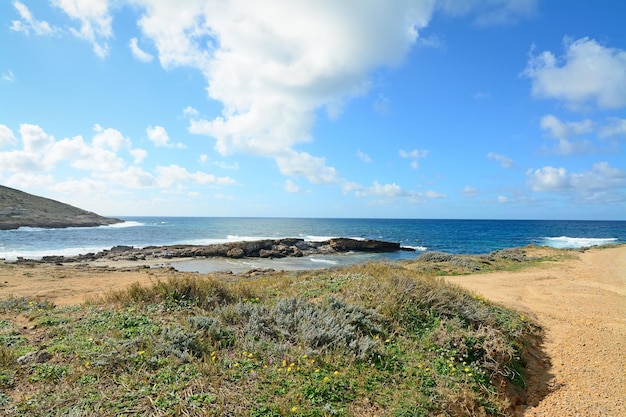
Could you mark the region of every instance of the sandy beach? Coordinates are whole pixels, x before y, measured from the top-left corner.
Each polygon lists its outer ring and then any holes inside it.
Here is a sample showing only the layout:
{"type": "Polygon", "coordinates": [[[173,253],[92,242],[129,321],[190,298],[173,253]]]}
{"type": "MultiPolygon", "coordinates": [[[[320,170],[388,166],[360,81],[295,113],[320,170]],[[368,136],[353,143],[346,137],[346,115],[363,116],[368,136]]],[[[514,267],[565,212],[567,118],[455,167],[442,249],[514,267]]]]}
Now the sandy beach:
{"type": "MultiPolygon", "coordinates": [[[[544,352],[548,357],[543,375],[547,393],[541,394],[539,404],[525,411],[524,416],[615,416],[626,415],[626,405],[623,400],[626,389],[626,263],[626,245],[613,248],[593,249],[582,252],[571,251],[572,259],[556,262],[546,262],[514,272],[504,272],[447,277],[448,281],[465,287],[495,302],[517,309],[537,322],[545,331],[544,352]]],[[[168,268],[157,268],[130,263],[107,265],[0,264],[0,299],[24,296],[45,298],[60,306],[77,304],[112,290],[122,288],[136,282],[147,285],[176,272],[168,268]]],[[[232,279],[232,275],[224,274],[224,279],[232,279]]]]}

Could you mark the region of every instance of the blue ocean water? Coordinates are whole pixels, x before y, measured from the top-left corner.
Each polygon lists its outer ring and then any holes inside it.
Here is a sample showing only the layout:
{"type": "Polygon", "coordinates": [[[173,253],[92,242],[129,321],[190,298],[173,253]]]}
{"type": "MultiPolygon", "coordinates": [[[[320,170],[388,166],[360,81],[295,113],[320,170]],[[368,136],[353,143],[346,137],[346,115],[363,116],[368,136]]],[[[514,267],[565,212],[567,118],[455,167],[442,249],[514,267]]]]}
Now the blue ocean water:
{"type": "Polygon", "coordinates": [[[96,252],[118,245],[141,247],[153,245],[184,244],[208,244],[269,238],[297,237],[314,241],[325,240],[332,237],[345,237],[361,239],[374,239],[397,242],[404,246],[414,248],[415,252],[400,252],[389,254],[352,254],[347,256],[331,258],[313,258],[305,261],[318,266],[326,266],[384,257],[393,260],[414,258],[424,251],[442,251],[452,253],[487,253],[495,250],[532,244],[556,247],[577,247],[617,243],[626,243],[626,221],[546,221],[524,220],[433,220],[411,219],[337,219],[249,218],[143,217],[124,217],[125,223],[104,227],[55,229],[23,228],[7,231],[0,231],[0,258],[11,260],[20,257],[37,259],[45,255],[76,255],[81,253],[96,252]]]}

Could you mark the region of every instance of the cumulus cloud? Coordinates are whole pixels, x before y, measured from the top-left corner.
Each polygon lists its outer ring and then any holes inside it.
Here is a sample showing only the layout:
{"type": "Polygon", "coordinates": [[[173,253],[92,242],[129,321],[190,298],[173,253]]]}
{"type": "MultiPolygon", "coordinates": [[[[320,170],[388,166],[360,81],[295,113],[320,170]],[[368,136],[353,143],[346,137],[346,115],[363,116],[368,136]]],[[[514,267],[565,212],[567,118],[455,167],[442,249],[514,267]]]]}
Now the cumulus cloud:
{"type": "MultiPolygon", "coordinates": [[[[48,134],[40,126],[29,124],[21,124],[19,130],[19,141],[8,126],[0,125],[0,144],[15,146],[21,144],[21,148],[7,151],[0,151],[0,174],[11,173],[4,182],[24,187],[31,184],[52,189],[51,183],[58,184],[63,183],[58,181],[41,182],[53,176],[40,172],[49,172],[63,164],[77,170],[86,171],[92,178],[87,177],[79,183],[68,180],[67,184],[85,187],[97,184],[117,185],[126,188],[134,189],[150,187],[168,188],[182,186],[187,183],[217,187],[235,185],[236,181],[229,177],[220,177],[200,171],[189,172],[184,168],[174,165],[157,167],[153,174],[138,166],[129,166],[122,152],[127,152],[135,165],[140,163],[148,156],[144,149],[133,148],[131,141],[116,129],[103,127],[97,124],[94,127],[94,135],[91,141],[87,141],[80,135],[59,140],[48,134]]],[[[90,191],[95,192],[95,188],[90,191]]]]}
{"type": "Polygon", "coordinates": [[[532,190],[538,192],[560,192],[571,188],[571,181],[566,169],[564,168],[557,168],[550,166],[548,166],[527,172],[528,180],[532,190]]]}
{"type": "Polygon", "coordinates": [[[12,130],[5,125],[0,124],[0,147],[8,146],[13,145],[17,143],[17,140],[12,130]]]}
{"type": "Polygon", "coordinates": [[[138,46],[138,42],[137,38],[133,37],[130,42],[129,46],[134,57],[143,62],[149,63],[150,62],[154,59],[153,55],[150,54],[144,51],[138,46]]]}
{"type": "Polygon", "coordinates": [[[487,154],[487,158],[497,161],[502,167],[507,169],[512,168],[514,164],[512,159],[504,155],[499,154],[491,152],[487,154]]]}
{"type": "Polygon", "coordinates": [[[608,201],[612,201],[624,198],[624,188],[626,188],[626,171],[613,167],[607,162],[600,162],[593,165],[590,171],[569,173],[564,167],[558,168],[549,166],[527,172],[528,182],[532,190],[536,192],[552,192],[577,195],[586,200],[592,200],[597,201],[601,200],[608,201]]]}
{"type": "Polygon", "coordinates": [[[339,181],[339,176],[335,168],[327,166],[324,158],[316,157],[304,152],[297,152],[292,150],[288,150],[274,157],[282,174],[288,176],[301,176],[307,178],[311,183],[318,184],[331,184],[339,181]]]}
{"type": "Polygon", "coordinates": [[[26,34],[34,33],[36,35],[50,35],[56,32],[57,30],[50,26],[48,22],[35,19],[27,7],[21,1],[14,1],[13,5],[20,17],[20,20],[13,20],[10,29],[14,31],[26,34]]]}
{"type": "MultiPolygon", "coordinates": [[[[418,30],[426,26],[433,12],[434,1],[356,2],[323,2],[308,0],[295,3],[273,0],[260,3],[240,0],[188,3],[184,11],[176,1],[143,2],[145,13],[139,22],[145,37],[152,39],[158,51],[159,60],[164,67],[187,66],[198,68],[206,75],[209,96],[223,104],[222,115],[211,120],[202,119],[196,114],[188,114],[191,132],[209,136],[216,140],[216,149],[223,154],[242,152],[275,158],[282,172],[293,176],[295,170],[283,157],[284,153],[296,152],[294,146],[312,140],[311,131],[318,109],[325,108],[330,117],[336,117],[349,99],[367,92],[370,84],[368,78],[370,71],[378,67],[399,64],[418,37],[418,30]]],[[[326,183],[336,175],[334,167],[320,166],[321,159],[304,153],[296,153],[300,162],[313,164],[299,170],[314,183],[326,183]]]]}
{"type": "Polygon", "coordinates": [[[578,122],[563,122],[554,116],[552,115],[546,115],[541,119],[540,126],[543,130],[547,130],[552,138],[565,139],[574,136],[593,132],[594,127],[592,121],[588,119],[578,122]]]}
{"type": "Polygon", "coordinates": [[[154,143],[155,146],[160,147],[171,147],[184,148],[184,144],[180,143],[171,143],[169,136],[165,128],[157,125],[156,127],[148,126],[146,130],[149,140],[154,143]]]}
{"type": "Polygon", "coordinates": [[[158,176],[157,181],[160,187],[169,187],[178,182],[189,182],[201,185],[234,185],[237,183],[234,179],[227,177],[218,177],[214,175],[199,171],[192,173],[185,168],[184,168],[174,164],[167,166],[159,166],[155,169],[158,176]]]}
{"type": "Polygon", "coordinates": [[[80,25],[80,29],[70,28],[70,32],[79,38],[86,40],[92,45],[94,52],[98,57],[103,58],[107,56],[109,50],[108,39],[112,37],[112,19],[109,13],[109,4],[108,0],[52,0],[53,4],[64,11],[71,18],[78,21],[80,25]]]}
{"type": "Polygon", "coordinates": [[[602,125],[589,119],[575,122],[564,122],[552,115],[546,115],[541,119],[540,126],[543,130],[547,131],[549,137],[558,141],[556,145],[551,148],[547,148],[547,152],[563,155],[570,155],[598,153],[599,151],[590,140],[584,139],[570,140],[569,138],[582,135],[598,133],[598,137],[607,137],[621,134],[619,129],[626,129],[626,122],[622,128],[619,118],[611,118],[606,125],[602,125]]]}
{"type": "Polygon", "coordinates": [[[553,98],[561,101],[570,109],[578,110],[590,105],[594,105],[602,109],[612,109],[626,106],[626,51],[604,46],[592,39],[586,37],[575,41],[565,40],[565,54],[560,57],[555,56],[551,51],[545,51],[538,55],[531,57],[523,74],[532,80],[532,94],[537,97],[546,98],[553,98]]]}

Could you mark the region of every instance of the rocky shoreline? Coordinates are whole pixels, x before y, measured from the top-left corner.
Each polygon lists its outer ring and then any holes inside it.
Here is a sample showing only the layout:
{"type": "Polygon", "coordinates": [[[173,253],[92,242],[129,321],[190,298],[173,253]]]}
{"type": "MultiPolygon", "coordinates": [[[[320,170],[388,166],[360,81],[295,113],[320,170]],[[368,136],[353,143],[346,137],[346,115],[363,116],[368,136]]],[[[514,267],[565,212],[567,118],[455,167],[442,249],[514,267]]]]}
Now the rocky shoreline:
{"type": "Polygon", "coordinates": [[[375,240],[361,240],[346,238],[335,238],[324,241],[308,241],[298,238],[286,238],[282,239],[270,239],[207,245],[180,245],[150,246],[142,248],[136,248],[132,246],[118,246],[96,253],[81,254],[76,256],[45,256],[38,260],[19,258],[13,263],[35,262],[42,263],[55,263],[59,264],[77,262],[91,262],[99,260],[118,261],[145,261],[159,259],[190,258],[211,258],[216,257],[236,259],[247,258],[266,258],[270,259],[290,257],[299,257],[323,254],[333,254],[351,252],[360,252],[383,253],[401,251],[415,251],[411,248],[403,247],[398,243],[375,240]]]}

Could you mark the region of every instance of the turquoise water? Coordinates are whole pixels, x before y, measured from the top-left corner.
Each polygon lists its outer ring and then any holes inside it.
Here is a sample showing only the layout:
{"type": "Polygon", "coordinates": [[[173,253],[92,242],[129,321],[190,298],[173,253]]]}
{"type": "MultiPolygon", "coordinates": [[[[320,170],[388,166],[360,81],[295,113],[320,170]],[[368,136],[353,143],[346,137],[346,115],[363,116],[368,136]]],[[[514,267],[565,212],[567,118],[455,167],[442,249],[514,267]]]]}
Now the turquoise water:
{"type": "MultiPolygon", "coordinates": [[[[423,251],[443,251],[453,253],[487,253],[495,250],[532,244],[560,247],[577,247],[611,243],[626,243],[626,222],[618,221],[445,220],[393,219],[326,219],[238,218],[148,217],[126,217],[124,223],[107,227],[55,229],[24,228],[8,231],[0,231],[0,258],[13,259],[18,257],[37,258],[46,255],[71,255],[100,251],[118,245],[141,247],[152,245],[181,244],[207,244],[268,238],[299,237],[308,240],[325,240],[331,237],[346,237],[362,239],[375,239],[398,242],[403,246],[414,248],[417,252],[401,252],[383,255],[393,260],[416,257],[423,251]]],[[[323,264],[331,261],[319,258],[318,263],[323,264]]]]}

